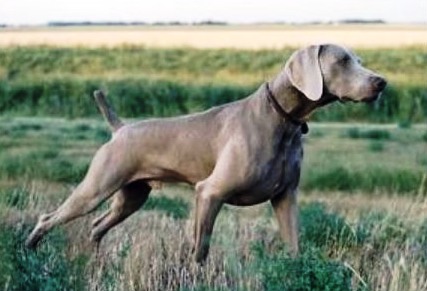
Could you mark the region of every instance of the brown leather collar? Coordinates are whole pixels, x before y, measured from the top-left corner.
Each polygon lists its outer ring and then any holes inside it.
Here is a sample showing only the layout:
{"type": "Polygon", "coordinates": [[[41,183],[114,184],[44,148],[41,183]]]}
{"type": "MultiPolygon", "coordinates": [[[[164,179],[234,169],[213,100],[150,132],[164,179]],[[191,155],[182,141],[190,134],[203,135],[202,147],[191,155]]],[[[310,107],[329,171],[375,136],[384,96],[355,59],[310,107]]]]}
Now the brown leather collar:
{"type": "Polygon", "coordinates": [[[301,128],[301,132],[304,134],[308,133],[309,129],[307,124],[305,121],[301,121],[295,118],[290,114],[285,111],[280,105],[271,90],[268,82],[266,82],[267,98],[269,102],[278,114],[283,118],[289,121],[295,125],[300,126],[301,128]]]}

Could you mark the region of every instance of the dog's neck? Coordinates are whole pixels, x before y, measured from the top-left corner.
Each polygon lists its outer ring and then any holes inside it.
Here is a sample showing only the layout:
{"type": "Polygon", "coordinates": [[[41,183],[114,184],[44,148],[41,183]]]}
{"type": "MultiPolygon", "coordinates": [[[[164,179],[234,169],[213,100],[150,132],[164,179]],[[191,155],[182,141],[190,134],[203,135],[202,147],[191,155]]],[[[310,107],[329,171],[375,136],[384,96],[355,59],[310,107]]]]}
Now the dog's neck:
{"type": "Polygon", "coordinates": [[[269,82],[271,91],[274,95],[276,97],[277,101],[282,108],[286,112],[298,120],[307,120],[311,113],[316,109],[337,100],[329,94],[325,94],[317,101],[313,101],[309,99],[292,84],[289,78],[284,70],[275,78],[269,82]]]}

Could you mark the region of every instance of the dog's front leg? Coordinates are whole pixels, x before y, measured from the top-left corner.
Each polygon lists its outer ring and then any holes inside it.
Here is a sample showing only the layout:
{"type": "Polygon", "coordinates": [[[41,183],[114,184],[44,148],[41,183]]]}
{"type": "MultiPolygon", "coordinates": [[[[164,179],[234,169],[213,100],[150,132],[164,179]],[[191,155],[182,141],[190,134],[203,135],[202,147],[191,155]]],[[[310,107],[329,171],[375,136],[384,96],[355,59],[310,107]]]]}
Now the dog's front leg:
{"type": "Polygon", "coordinates": [[[280,232],[283,239],[288,245],[290,251],[293,256],[297,255],[299,250],[298,239],[298,222],[297,195],[297,190],[287,191],[271,200],[272,205],[277,219],[278,220],[280,232]]]}
{"type": "Polygon", "coordinates": [[[218,192],[216,191],[205,182],[201,182],[196,185],[196,209],[194,233],[195,240],[194,251],[194,255],[196,262],[203,263],[208,255],[209,250],[210,238],[212,234],[214,223],[217,215],[223,203],[218,192]]]}

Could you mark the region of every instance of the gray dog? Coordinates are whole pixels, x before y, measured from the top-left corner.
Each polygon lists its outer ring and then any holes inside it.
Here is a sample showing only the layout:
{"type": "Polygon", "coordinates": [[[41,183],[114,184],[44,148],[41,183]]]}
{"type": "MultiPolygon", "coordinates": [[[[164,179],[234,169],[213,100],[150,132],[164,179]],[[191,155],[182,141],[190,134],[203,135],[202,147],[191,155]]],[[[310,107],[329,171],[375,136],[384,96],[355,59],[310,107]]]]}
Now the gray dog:
{"type": "Polygon", "coordinates": [[[27,247],[35,247],[40,240],[50,229],[91,212],[102,202],[113,195],[114,199],[110,209],[93,221],[91,239],[98,244],[107,232],[141,207],[147,199],[153,185],[159,182],[184,182],[195,186],[196,198],[194,233],[194,257],[199,263],[206,259],[216,216],[224,203],[242,206],[253,205],[270,200],[278,220],[281,234],[293,254],[298,254],[297,210],[296,199],[303,153],[301,137],[308,129],[304,120],[315,109],[335,101],[360,101],[367,102],[376,100],[386,85],[386,79],[361,66],[359,59],[350,51],[337,45],[316,45],[299,50],[293,54],[277,77],[261,86],[247,98],[199,113],[175,118],[146,120],[124,125],[105,101],[101,91],[95,92],[96,101],[113,132],[112,138],[97,151],[84,179],[62,205],[55,211],[42,215],[26,242],[27,247]]]}

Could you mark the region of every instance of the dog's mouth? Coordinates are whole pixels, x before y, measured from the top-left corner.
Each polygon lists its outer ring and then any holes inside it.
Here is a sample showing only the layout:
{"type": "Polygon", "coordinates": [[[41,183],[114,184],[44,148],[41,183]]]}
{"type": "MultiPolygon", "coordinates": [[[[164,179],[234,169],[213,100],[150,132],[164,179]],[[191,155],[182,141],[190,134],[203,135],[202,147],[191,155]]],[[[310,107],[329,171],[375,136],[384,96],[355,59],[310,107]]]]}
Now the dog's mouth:
{"type": "Polygon", "coordinates": [[[350,97],[346,96],[343,96],[338,99],[341,103],[346,103],[351,102],[356,103],[362,101],[358,99],[354,99],[350,97]]]}
{"type": "Polygon", "coordinates": [[[361,102],[368,103],[372,103],[376,101],[380,98],[382,92],[378,92],[380,93],[374,93],[376,94],[366,96],[359,99],[354,99],[350,97],[346,96],[341,96],[343,97],[339,98],[339,101],[343,103],[350,102],[356,103],[361,102]]]}
{"type": "Polygon", "coordinates": [[[371,90],[367,92],[368,94],[360,100],[361,102],[370,103],[377,101],[381,96],[384,89],[386,85],[386,81],[382,79],[381,78],[382,82],[373,86],[371,86],[371,90]]]}
{"type": "Polygon", "coordinates": [[[367,103],[372,103],[376,101],[381,97],[382,93],[382,91],[379,92],[370,96],[368,96],[364,98],[363,97],[361,101],[367,103]]]}
{"type": "Polygon", "coordinates": [[[355,102],[357,101],[351,98],[346,96],[341,96],[343,97],[339,98],[339,101],[343,103],[350,102],[355,102]]]}

